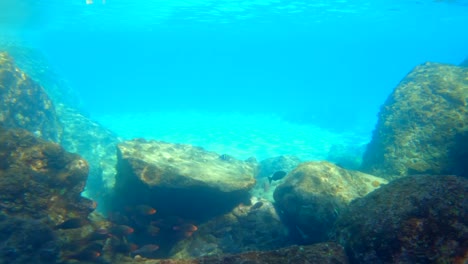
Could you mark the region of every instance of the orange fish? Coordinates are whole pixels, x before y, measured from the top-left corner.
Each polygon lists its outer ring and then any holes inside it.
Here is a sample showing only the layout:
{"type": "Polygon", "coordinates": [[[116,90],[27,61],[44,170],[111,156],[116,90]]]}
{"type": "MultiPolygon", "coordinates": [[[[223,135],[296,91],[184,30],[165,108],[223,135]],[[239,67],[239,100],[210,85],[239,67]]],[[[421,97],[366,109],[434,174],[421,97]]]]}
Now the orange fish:
{"type": "Polygon", "coordinates": [[[156,209],[153,208],[149,206],[145,205],[140,205],[136,206],[136,212],[142,215],[152,215],[156,213],[156,209]]]}
{"type": "Polygon", "coordinates": [[[173,226],[173,230],[183,232],[194,232],[198,230],[198,227],[192,224],[185,224],[181,225],[173,226]]]}
{"type": "Polygon", "coordinates": [[[110,233],[117,236],[124,236],[132,234],[134,231],[135,230],[131,227],[124,225],[118,225],[111,228],[110,229],[110,233]]]}

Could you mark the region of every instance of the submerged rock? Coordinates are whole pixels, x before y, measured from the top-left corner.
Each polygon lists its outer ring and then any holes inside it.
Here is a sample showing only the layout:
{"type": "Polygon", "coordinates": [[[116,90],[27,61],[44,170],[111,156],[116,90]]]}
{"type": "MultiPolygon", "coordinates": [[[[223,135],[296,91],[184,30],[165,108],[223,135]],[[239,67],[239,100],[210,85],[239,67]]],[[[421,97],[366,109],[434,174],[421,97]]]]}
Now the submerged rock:
{"type": "Polygon", "coordinates": [[[59,225],[70,219],[81,219],[87,222],[87,217],[95,209],[96,203],[80,196],[85,186],[88,172],[88,166],[85,160],[81,159],[78,155],[67,152],[57,144],[45,141],[22,129],[6,130],[0,126],[0,238],[2,242],[0,246],[0,263],[55,263],[61,251],[60,247],[69,242],[66,234],[58,235],[63,226],[59,225]]]}
{"type": "Polygon", "coordinates": [[[90,168],[86,193],[89,197],[95,197],[102,196],[102,192],[106,190],[110,190],[114,187],[116,170],[115,167],[117,163],[116,148],[118,142],[120,141],[115,134],[103,127],[99,124],[82,115],[76,110],[62,105],[58,105],[57,112],[63,124],[63,137],[60,144],[68,151],[79,154],[88,161],[90,168]]]}
{"type": "Polygon", "coordinates": [[[263,252],[255,251],[232,255],[225,255],[202,257],[194,259],[173,259],[147,260],[139,258],[135,258],[134,260],[123,260],[118,263],[132,263],[155,264],[216,264],[220,263],[233,264],[261,264],[265,263],[272,264],[283,264],[287,263],[296,264],[318,263],[323,264],[345,264],[349,263],[348,259],[342,247],[332,242],[303,246],[293,246],[276,250],[263,252]]]}
{"type": "Polygon", "coordinates": [[[417,67],[406,76],[390,96],[380,110],[378,123],[363,158],[362,170],[371,174],[390,179],[415,174],[450,174],[467,175],[468,145],[467,123],[468,117],[467,101],[468,97],[468,68],[434,63],[427,63],[417,67]]]}
{"type": "Polygon", "coordinates": [[[171,257],[176,258],[192,258],[204,256],[224,254],[228,253],[233,254],[248,251],[260,251],[276,249],[290,245],[289,233],[286,227],[281,221],[272,203],[266,200],[258,200],[253,198],[251,205],[240,204],[231,212],[215,218],[207,222],[200,225],[196,234],[189,239],[183,240],[172,250],[171,257]]]}
{"type": "Polygon", "coordinates": [[[277,207],[281,210],[284,219],[290,227],[292,234],[295,234],[296,238],[304,243],[319,242],[328,240],[328,233],[331,229],[336,219],[343,209],[353,200],[361,197],[387,183],[386,180],[370,175],[355,171],[349,171],[328,162],[308,162],[301,164],[286,176],[283,183],[276,188],[274,195],[277,207]]]}
{"type": "Polygon", "coordinates": [[[54,106],[52,102],[42,87],[34,81],[23,72],[17,68],[12,58],[7,53],[0,53],[0,125],[7,128],[20,128],[25,129],[33,133],[37,136],[50,141],[59,142],[62,128],[57,118],[54,106]]]}
{"type": "Polygon", "coordinates": [[[360,199],[353,201],[345,212],[337,220],[334,233],[336,238],[346,249],[353,263],[466,263],[468,259],[468,180],[454,176],[438,176],[421,175],[417,176],[411,176],[396,180],[360,199]]]}
{"type": "Polygon", "coordinates": [[[248,192],[255,183],[254,174],[255,167],[248,162],[239,161],[234,159],[227,160],[223,159],[217,154],[190,145],[174,144],[156,141],[132,140],[118,144],[118,161],[115,192],[118,199],[123,199],[123,204],[147,204],[157,209],[160,214],[172,214],[193,219],[201,219],[231,210],[234,206],[248,198],[248,192]]]}

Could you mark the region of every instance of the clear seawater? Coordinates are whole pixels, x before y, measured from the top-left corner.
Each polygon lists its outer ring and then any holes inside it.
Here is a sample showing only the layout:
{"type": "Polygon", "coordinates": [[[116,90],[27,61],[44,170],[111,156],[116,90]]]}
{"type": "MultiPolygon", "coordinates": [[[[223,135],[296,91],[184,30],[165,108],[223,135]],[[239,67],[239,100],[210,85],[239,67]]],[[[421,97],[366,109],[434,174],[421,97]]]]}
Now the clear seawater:
{"type": "Polygon", "coordinates": [[[92,4],[82,0],[0,0],[0,43],[16,43],[37,49],[44,54],[50,65],[79,95],[83,111],[124,138],[143,137],[204,146],[208,149],[242,158],[254,156],[260,159],[283,154],[297,155],[304,159],[325,159],[333,145],[362,145],[370,139],[380,107],[402,78],[415,66],[426,61],[459,64],[468,54],[468,1],[396,0],[391,1],[377,0],[244,0],[94,0],[92,4]]]}

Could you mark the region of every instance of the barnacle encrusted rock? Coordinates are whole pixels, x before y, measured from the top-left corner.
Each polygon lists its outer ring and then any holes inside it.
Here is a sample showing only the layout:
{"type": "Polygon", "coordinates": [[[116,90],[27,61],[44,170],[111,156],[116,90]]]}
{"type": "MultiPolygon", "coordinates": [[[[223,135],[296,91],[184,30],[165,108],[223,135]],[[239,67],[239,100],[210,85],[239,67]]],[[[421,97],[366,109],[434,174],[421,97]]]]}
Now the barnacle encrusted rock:
{"type": "Polygon", "coordinates": [[[123,199],[124,204],[130,205],[147,204],[157,209],[160,214],[173,214],[183,217],[200,219],[209,215],[212,216],[230,209],[250,196],[248,192],[255,184],[255,164],[248,162],[240,161],[228,156],[206,151],[201,148],[189,145],[175,144],[157,141],[134,140],[118,143],[118,160],[116,182],[116,199],[123,199]]]}
{"type": "Polygon", "coordinates": [[[352,263],[465,263],[468,259],[468,196],[468,180],[461,177],[432,175],[414,175],[395,180],[364,197],[353,201],[338,219],[332,233],[338,242],[345,246],[352,263]]]}
{"type": "Polygon", "coordinates": [[[450,174],[467,175],[468,146],[468,109],[467,105],[468,93],[468,68],[434,63],[426,63],[417,67],[404,78],[387,100],[380,110],[378,123],[363,158],[362,170],[368,173],[389,179],[415,174],[450,174]]]}
{"type": "Polygon", "coordinates": [[[27,130],[44,139],[56,142],[59,142],[61,135],[61,126],[57,118],[54,106],[52,102],[42,87],[17,68],[12,58],[7,53],[0,53],[0,125],[9,128],[22,128],[27,130]]]}
{"type": "Polygon", "coordinates": [[[356,171],[350,171],[328,162],[307,162],[301,164],[295,169],[287,175],[283,182],[276,189],[274,193],[274,198],[279,209],[281,210],[286,221],[291,227],[292,234],[308,243],[326,241],[328,233],[337,217],[344,208],[353,200],[362,197],[388,182],[384,179],[356,171]]]}

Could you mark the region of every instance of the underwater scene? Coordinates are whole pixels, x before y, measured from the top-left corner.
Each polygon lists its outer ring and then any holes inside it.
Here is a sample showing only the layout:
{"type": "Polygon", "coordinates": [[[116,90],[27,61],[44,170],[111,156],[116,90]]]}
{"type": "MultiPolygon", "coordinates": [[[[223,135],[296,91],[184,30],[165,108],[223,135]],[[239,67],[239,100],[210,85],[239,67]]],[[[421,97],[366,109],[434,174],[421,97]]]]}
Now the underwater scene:
{"type": "Polygon", "coordinates": [[[137,0],[0,0],[0,264],[70,264],[74,263],[211,264],[270,263],[274,264],[439,263],[468,264],[468,0],[445,0],[137,0]]]}

